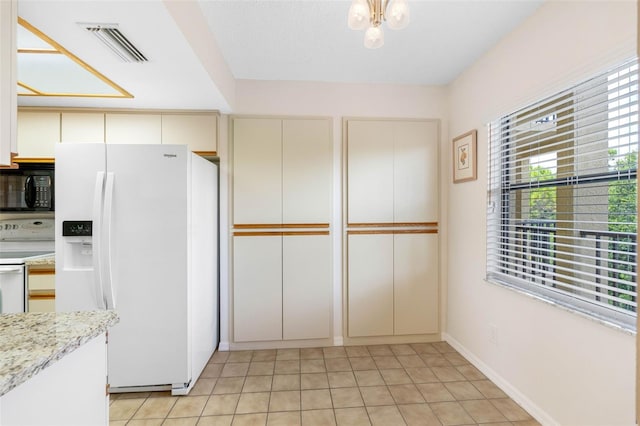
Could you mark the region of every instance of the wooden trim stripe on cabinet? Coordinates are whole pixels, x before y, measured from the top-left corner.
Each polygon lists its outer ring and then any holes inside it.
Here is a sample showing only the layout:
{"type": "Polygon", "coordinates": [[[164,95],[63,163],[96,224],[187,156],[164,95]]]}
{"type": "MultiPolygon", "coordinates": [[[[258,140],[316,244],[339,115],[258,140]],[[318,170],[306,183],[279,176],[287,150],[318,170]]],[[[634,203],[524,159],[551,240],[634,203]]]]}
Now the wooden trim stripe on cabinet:
{"type": "Polygon", "coordinates": [[[30,267],[29,271],[29,275],[51,275],[55,274],[55,270],[54,268],[40,269],[31,269],[30,267]]]}
{"type": "Polygon", "coordinates": [[[326,236],[330,235],[330,231],[257,231],[253,232],[250,231],[246,232],[234,232],[233,237],[252,236],[326,236]]]}
{"type": "Polygon", "coordinates": [[[348,230],[346,235],[361,235],[384,234],[437,234],[439,230],[435,229],[392,229],[388,230],[348,230]]]}
{"type": "Polygon", "coordinates": [[[48,163],[52,164],[56,161],[55,160],[54,158],[49,158],[39,157],[35,158],[25,157],[15,157],[14,162],[17,163],[48,163]]]}
{"type": "Polygon", "coordinates": [[[329,228],[329,223],[296,223],[290,224],[286,223],[284,224],[234,224],[234,229],[256,229],[273,228],[277,229],[290,228],[329,228]]]}
{"type": "Polygon", "coordinates": [[[217,155],[217,151],[191,151],[195,154],[199,155],[203,157],[216,157],[217,155]]]}
{"type": "Polygon", "coordinates": [[[398,222],[392,222],[390,223],[348,223],[346,227],[353,228],[359,228],[368,227],[366,228],[375,227],[437,227],[439,222],[408,222],[404,223],[398,222]]]}
{"type": "Polygon", "coordinates": [[[55,290],[30,290],[29,293],[29,300],[50,300],[55,299],[55,290]]]}

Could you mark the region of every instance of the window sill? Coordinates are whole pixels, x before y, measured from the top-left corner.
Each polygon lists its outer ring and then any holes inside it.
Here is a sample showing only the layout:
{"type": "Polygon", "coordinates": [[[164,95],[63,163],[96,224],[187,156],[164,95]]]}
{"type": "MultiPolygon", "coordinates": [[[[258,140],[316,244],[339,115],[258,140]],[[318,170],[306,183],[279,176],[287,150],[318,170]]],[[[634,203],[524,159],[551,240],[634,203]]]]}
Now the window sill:
{"type": "Polygon", "coordinates": [[[494,281],[486,278],[482,280],[491,285],[506,289],[544,303],[558,308],[570,313],[581,317],[604,326],[621,332],[628,335],[636,337],[637,333],[636,329],[623,324],[620,324],[579,310],[555,300],[550,299],[541,295],[530,292],[516,286],[511,285],[507,283],[494,281]]]}

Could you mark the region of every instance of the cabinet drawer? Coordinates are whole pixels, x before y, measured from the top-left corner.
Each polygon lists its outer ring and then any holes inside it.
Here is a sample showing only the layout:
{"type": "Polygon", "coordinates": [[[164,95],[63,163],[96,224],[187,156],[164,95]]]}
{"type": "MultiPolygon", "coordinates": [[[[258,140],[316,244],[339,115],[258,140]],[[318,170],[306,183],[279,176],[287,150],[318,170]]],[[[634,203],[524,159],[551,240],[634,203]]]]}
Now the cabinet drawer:
{"type": "Polygon", "coordinates": [[[30,296],[28,302],[28,312],[55,312],[55,296],[34,298],[30,296]]]}
{"type": "Polygon", "coordinates": [[[30,272],[28,278],[28,290],[55,290],[55,272],[51,272],[37,273],[30,272]]]}

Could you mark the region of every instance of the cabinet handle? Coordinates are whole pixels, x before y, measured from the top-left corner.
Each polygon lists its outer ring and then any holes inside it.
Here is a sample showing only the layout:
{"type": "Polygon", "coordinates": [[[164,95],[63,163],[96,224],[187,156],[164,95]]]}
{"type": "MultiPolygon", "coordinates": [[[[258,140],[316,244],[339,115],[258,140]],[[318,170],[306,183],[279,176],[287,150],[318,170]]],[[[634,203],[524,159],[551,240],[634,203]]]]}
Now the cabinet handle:
{"type": "Polygon", "coordinates": [[[286,223],[282,224],[278,223],[279,224],[234,224],[234,229],[256,229],[269,228],[273,229],[294,228],[329,228],[330,224],[328,223],[286,223]]]}
{"type": "Polygon", "coordinates": [[[329,231],[256,231],[254,232],[249,231],[245,232],[234,232],[233,235],[235,237],[250,236],[311,236],[315,235],[317,236],[330,235],[329,231]]]}
{"type": "Polygon", "coordinates": [[[3,266],[1,267],[0,268],[0,274],[19,273],[23,271],[23,267],[21,266],[3,266]]]}
{"type": "Polygon", "coordinates": [[[377,230],[348,230],[346,235],[362,235],[385,234],[437,234],[439,230],[435,229],[399,229],[381,230],[377,230]]]}
{"type": "Polygon", "coordinates": [[[355,228],[370,227],[437,227],[439,222],[408,222],[404,223],[400,222],[390,222],[388,223],[348,223],[347,227],[355,228]]]}

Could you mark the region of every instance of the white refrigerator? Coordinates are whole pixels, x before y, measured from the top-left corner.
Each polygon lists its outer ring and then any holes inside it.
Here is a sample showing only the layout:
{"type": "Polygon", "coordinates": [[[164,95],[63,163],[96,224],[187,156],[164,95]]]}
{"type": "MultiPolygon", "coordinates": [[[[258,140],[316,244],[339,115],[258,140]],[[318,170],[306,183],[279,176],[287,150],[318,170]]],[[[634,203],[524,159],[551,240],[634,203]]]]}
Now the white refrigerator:
{"type": "Polygon", "coordinates": [[[108,381],[112,393],[171,389],[173,395],[186,395],[195,383],[217,346],[218,336],[218,175],[217,165],[190,152],[185,145],[145,145],[57,144],[55,157],[56,291],[56,311],[114,309],[120,315],[120,322],[110,330],[108,340],[108,381]]]}

